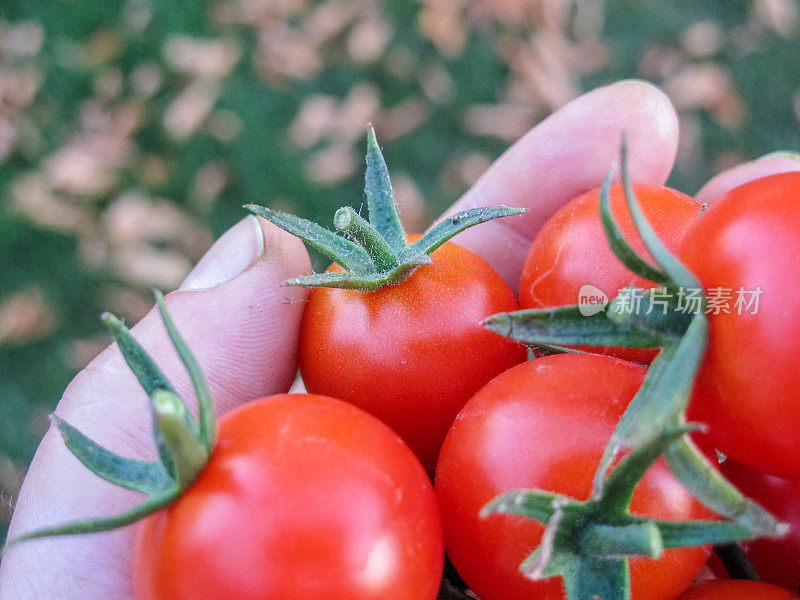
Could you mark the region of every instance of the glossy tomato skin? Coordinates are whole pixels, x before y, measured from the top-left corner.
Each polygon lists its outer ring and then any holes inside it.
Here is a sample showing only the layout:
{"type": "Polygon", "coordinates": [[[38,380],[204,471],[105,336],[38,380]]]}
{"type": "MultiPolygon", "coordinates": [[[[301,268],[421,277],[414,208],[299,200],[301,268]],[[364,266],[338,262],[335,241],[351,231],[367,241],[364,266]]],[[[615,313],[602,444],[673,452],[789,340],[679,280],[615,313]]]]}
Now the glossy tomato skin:
{"type": "Polygon", "coordinates": [[[730,580],[726,581],[709,581],[690,587],[675,600],[797,600],[798,596],[779,587],[760,582],[741,580],[730,580]]]}
{"type": "MultiPolygon", "coordinates": [[[[604,449],[620,416],[644,379],[645,370],[638,365],[598,354],[564,354],[536,359],[510,369],[487,384],[465,405],[447,436],[437,465],[436,486],[444,526],[446,550],[459,573],[482,600],[565,600],[561,578],[531,581],[518,572],[519,564],[538,546],[544,527],[534,520],[498,514],[482,520],[477,514],[484,505],[501,492],[521,488],[535,488],[557,492],[579,499],[589,498],[593,475],[604,449]]],[[[698,547],[665,551],[659,560],[636,558],[631,561],[632,600],[671,600],[691,582],[707,559],[709,548],[698,547]]],[[[712,514],[695,501],[660,460],[653,466],[634,492],[631,513],[665,519],[714,518],[712,514]]]]}
{"type": "MultiPolygon", "coordinates": [[[[632,274],[614,255],[607,241],[599,214],[599,190],[593,190],[574,199],[562,207],[542,228],[532,244],[523,267],[520,283],[520,307],[525,308],[545,308],[578,303],[581,286],[590,285],[603,291],[609,299],[614,298],[622,288],[630,285],[648,289],[657,285],[632,274]]],[[[648,220],[668,249],[675,251],[688,227],[697,217],[701,208],[693,199],[677,191],[661,186],[637,183],[634,187],[636,197],[648,220]]],[[[626,204],[622,185],[613,185],[611,189],[611,210],[627,240],[640,255],[650,258],[633,222],[626,204]]],[[[649,364],[658,350],[607,347],[591,350],[643,364],[649,364]]]]}
{"type": "Polygon", "coordinates": [[[780,539],[761,538],[741,543],[762,581],[773,584],[794,592],[800,588],[800,479],[787,479],[767,474],[728,458],[721,466],[721,471],[743,494],[759,503],[779,519],[790,526],[789,532],[780,539]]]}
{"type": "Polygon", "coordinates": [[[299,356],[300,368],[305,385],[310,392],[329,395],[359,406],[393,428],[417,454],[426,468],[433,469],[443,438],[456,415],[472,394],[493,377],[526,358],[526,350],[521,344],[488,331],[479,323],[493,313],[517,310],[518,306],[513,294],[489,264],[477,255],[449,241],[432,254],[432,264],[420,267],[405,281],[373,292],[318,288],[311,291],[301,324],[299,356]]]}
{"type": "MultiPolygon", "coordinates": [[[[800,276],[800,173],[783,173],[751,182],[733,190],[713,204],[688,231],[682,243],[679,256],[700,281],[711,298],[713,290],[730,290],[729,313],[709,314],[709,343],[689,407],[689,419],[707,423],[709,438],[723,454],[767,472],[790,477],[800,477],[800,406],[797,399],[800,368],[800,303],[798,297],[800,276]],[[737,290],[742,290],[745,302],[758,297],[757,310],[735,307],[737,290]]],[[[713,297],[724,299],[723,292],[714,292],[713,297]]]]}
{"type": "Polygon", "coordinates": [[[135,551],[135,590],[137,600],[392,600],[399,598],[435,599],[439,585],[443,558],[440,522],[432,486],[422,466],[397,435],[373,417],[346,403],[315,395],[280,395],[249,403],[220,418],[218,439],[212,458],[196,482],[176,503],[140,524],[135,551]]]}

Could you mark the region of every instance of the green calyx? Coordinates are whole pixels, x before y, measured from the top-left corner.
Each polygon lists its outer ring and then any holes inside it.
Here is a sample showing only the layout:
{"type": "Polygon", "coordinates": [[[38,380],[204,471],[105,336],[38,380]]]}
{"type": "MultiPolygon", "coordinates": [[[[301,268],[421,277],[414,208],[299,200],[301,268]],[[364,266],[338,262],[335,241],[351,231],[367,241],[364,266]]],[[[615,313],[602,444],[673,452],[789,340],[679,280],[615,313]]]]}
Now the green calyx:
{"type": "Polygon", "coordinates": [[[66,446],[78,460],[98,476],[118,486],[146,494],[146,500],[127,512],[114,516],[76,521],[32,531],[9,541],[9,545],[36,538],[107,531],[134,523],[170,505],[191,485],[207,464],[214,446],[216,433],[216,419],[213,403],[199,365],[180,336],[166,309],[163,296],[159,291],[155,291],[157,305],[169,337],[192,380],[198,401],[199,420],[195,420],[182,400],[154,362],[134,338],[128,328],[114,315],[106,313],[101,318],[114,337],[124,358],[149,397],[153,423],[153,434],[159,457],[158,461],[145,461],[123,457],[97,444],[79,430],[53,414],[50,420],[61,434],[66,446]]]}
{"type": "Polygon", "coordinates": [[[609,243],[617,258],[634,273],[663,286],[657,290],[627,289],[598,311],[579,305],[496,314],[483,321],[487,329],[552,353],[571,345],[661,348],[642,385],[615,428],[596,471],[591,500],[584,502],[561,498],[547,492],[522,490],[501,495],[484,509],[484,514],[503,512],[524,515],[547,524],[542,544],[520,568],[535,577],[563,576],[569,600],[622,600],[631,597],[626,557],[634,555],[657,556],[662,548],[707,544],[729,544],[756,537],[781,537],[788,528],[756,503],[742,495],[709,461],[687,435],[686,409],[707,345],[709,323],[705,313],[706,301],[700,282],[659,240],[636,201],[627,166],[627,142],[622,140],[621,169],[626,201],[638,231],[655,262],[646,261],[630,247],[611,213],[609,196],[612,172],[605,177],[600,196],[600,215],[609,243]],[[634,487],[657,457],[662,454],[674,475],[694,497],[728,521],[663,522],[630,516],[626,511],[634,487]],[[680,290],[697,290],[700,296],[690,311],[680,301],[680,290]],[[621,452],[633,450],[629,456],[608,474],[621,452]]]}
{"type": "Polygon", "coordinates": [[[520,570],[530,579],[542,579],[557,576],[563,577],[568,600],[630,600],[630,579],[628,559],[633,556],[659,557],[665,548],[733,542],[754,537],[753,531],[739,523],[720,521],[663,521],[633,516],[628,511],[634,488],[655,460],[696,426],[690,424],[666,428],[632,452],[608,475],[599,474],[605,480],[602,493],[584,502],[541,490],[513,490],[500,495],[483,508],[480,516],[487,518],[495,514],[514,514],[537,520],[546,525],[540,546],[520,565],[520,570]]]}
{"type": "Polygon", "coordinates": [[[411,275],[417,267],[431,263],[430,254],[455,235],[474,225],[495,219],[525,212],[526,209],[501,206],[470,209],[443,219],[413,244],[407,243],[404,229],[400,220],[386,164],[372,127],[368,128],[365,185],[369,218],[365,219],[350,207],[339,208],[334,217],[335,232],[307,220],[262,206],[248,205],[244,207],[298,237],[344,268],[344,272],[328,272],[288,279],[285,284],[312,287],[328,287],[372,291],[387,285],[397,284],[411,275]]]}

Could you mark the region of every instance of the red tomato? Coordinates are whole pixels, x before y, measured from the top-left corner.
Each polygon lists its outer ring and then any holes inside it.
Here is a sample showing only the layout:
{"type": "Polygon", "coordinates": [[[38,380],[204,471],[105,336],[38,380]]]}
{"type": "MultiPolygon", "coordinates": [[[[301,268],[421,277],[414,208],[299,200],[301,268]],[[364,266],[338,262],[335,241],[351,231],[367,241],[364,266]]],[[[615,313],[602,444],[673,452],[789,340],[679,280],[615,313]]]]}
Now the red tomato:
{"type": "MultiPolygon", "coordinates": [[[[609,299],[614,298],[622,288],[633,285],[642,288],[653,288],[655,284],[634,275],[616,258],[607,241],[599,214],[599,190],[593,190],[578,197],[565,205],[542,228],[532,244],[523,267],[520,284],[520,304],[522,308],[547,308],[578,303],[582,286],[589,285],[602,290],[609,299]]],[[[657,185],[636,184],[634,189],[637,199],[647,218],[668,249],[676,250],[687,228],[697,217],[700,207],[692,198],[674,190],[657,185]]],[[[628,241],[640,255],[650,258],[633,222],[626,204],[622,185],[616,185],[611,187],[611,210],[628,241]]],[[[604,347],[591,350],[648,365],[658,350],[604,347]]]]}
{"type": "MultiPolygon", "coordinates": [[[[533,360],[508,370],[483,387],[460,412],[444,443],[436,472],[436,489],[444,524],[446,550],[464,581],[484,600],[564,600],[561,578],[533,581],[519,573],[519,564],[538,546],[544,529],[541,523],[518,516],[496,515],[483,520],[477,515],[482,507],[501,492],[521,488],[536,488],[561,493],[577,499],[587,499],[591,492],[593,474],[615,426],[646,374],[642,367],[610,357],[591,354],[563,354],[533,360]]],[[[705,547],[666,550],[658,560],[637,557],[631,560],[632,600],[671,600],[690,584],[705,562],[710,549],[705,547]]],[[[670,473],[661,460],[651,468],[634,492],[631,513],[664,519],[713,518],[712,514],[698,503],[670,473]]]]}
{"type": "Polygon", "coordinates": [[[800,589],[800,480],[786,479],[766,474],[728,458],[722,465],[721,469],[725,476],[747,496],[763,506],[780,520],[790,525],[789,533],[781,539],[769,539],[763,538],[741,543],[762,581],[793,591],[800,589]]]}
{"type": "Polygon", "coordinates": [[[439,586],[443,559],[440,524],[434,493],[425,471],[399,437],[373,417],[356,408],[333,399],[311,395],[280,395],[249,403],[220,418],[218,439],[212,458],[196,482],[176,503],[140,524],[135,552],[135,587],[137,600],[367,600],[407,598],[434,600],[439,586]]]}
{"type": "Polygon", "coordinates": [[[751,182],[728,193],[699,218],[687,233],[680,250],[680,257],[703,285],[712,304],[727,306],[728,313],[710,314],[709,344],[689,408],[689,419],[708,424],[710,439],[724,454],[759,469],[779,475],[800,477],[800,404],[797,397],[800,372],[800,304],[798,297],[800,274],[800,173],[784,173],[751,182]],[[756,298],[757,306],[746,306],[756,298]],[[737,309],[737,296],[743,300],[737,309]]]}
{"type": "Polygon", "coordinates": [[[676,600],[797,600],[798,596],[779,587],[760,582],[744,580],[730,580],[726,581],[708,581],[692,587],[679,596],[676,600]]]}
{"type": "Polygon", "coordinates": [[[490,265],[477,255],[449,241],[432,254],[433,264],[419,267],[406,281],[371,292],[326,288],[313,288],[303,317],[300,335],[300,368],[305,385],[310,392],[332,396],[359,406],[391,426],[417,454],[426,468],[433,469],[444,436],[457,413],[474,393],[494,376],[525,359],[527,350],[521,344],[488,331],[479,323],[493,313],[516,310],[518,306],[510,290],[490,265]]]}

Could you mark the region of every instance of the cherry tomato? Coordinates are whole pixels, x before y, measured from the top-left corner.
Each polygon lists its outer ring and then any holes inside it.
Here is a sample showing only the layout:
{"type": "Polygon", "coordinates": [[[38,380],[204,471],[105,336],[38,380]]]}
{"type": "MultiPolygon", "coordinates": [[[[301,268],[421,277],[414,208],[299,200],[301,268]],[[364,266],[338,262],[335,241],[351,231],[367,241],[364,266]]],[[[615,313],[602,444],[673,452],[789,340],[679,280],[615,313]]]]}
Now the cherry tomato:
{"type": "Polygon", "coordinates": [[[800,588],[800,480],[782,478],[764,473],[728,458],[721,466],[722,473],[747,496],[762,505],[780,520],[791,525],[788,534],[781,539],[772,539],[762,538],[741,543],[762,581],[776,585],[794,592],[800,588]]]}
{"type": "MultiPolygon", "coordinates": [[[[560,209],[545,225],[534,240],[523,267],[520,284],[520,304],[522,308],[546,308],[579,303],[579,295],[583,286],[592,286],[600,290],[610,299],[618,295],[619,290],[627,286],[653,288],[655,284],[634,275],[616,258],[607,241],[599,214],[599,189],[580,195],[560,209]]],[[[698,217],[700,207],[693,199],[672,189],[655,185],[638,184],[634,186],[636,197],[648,220],[669,250],[676,250],[689,225],[698,217]]],[[[611,210],[628,241],[641,256],[650,257],[635,227],[626,204],[622,185],[611,186],[611,210]]],[[[648,365],[658,350],[604,347],[591,350],[648,365]]]]}
{"type": "MultiPolygon", "coordinates": [[[[645,377],[645,370],[638,365],[598,354],[564,354],[535,359],[506,371],[481,389],[460,412],[444,443],[436,472],[436,490],[442,514],[446,549],[460,575],[482,600],[563,600],[565,596],[561,578],[532,581],[519,572],[520,563],[538,546],[544,529],[541,523],[518,516],[495,515],[483,520],[478,515],[482,507],[501,492],[525,487],[558,492],[580,500],[590,497],[593,476],[614,427],[645,377]]],[[[671,600],[690,584],[705,562],[710,549],[703,547],[666,550],[658,560],[637,557],[630,561],[633,600],[671,600]]],[[[714,518],[710,512],[695,501],[660,459],[648,472],[634,492],[631,513],[663,519],[714,518]]]]}
{"type": "Polygon", "coordinates": [[[420,267],[407,279],[398,284],[370,292],[315,287],[311,292],[301,325],[299,357],[301,373],[308,391],[338,398],[361,407],[392,427],[417,454],[426,468],[433,469],[444,436],[457,413],[474,393],[494,376],[525,359],[527,350],[521,344],[488,331],[479,323],[493,313],[516,310],[518,306],[510,290],[490,265],[477,255],[449,241],[432,254],[432,264],[420,267]]]}
{"type": "Polygon", "coordinates": [[[373,417],[346,403],[315,395],[279,395],[249,403],[221,417],[217,444],[208,465],[188,491],[174,504],[141,523],[135,549],[135,587],[137,600],[367,600],[407,598],[432,600],[436,597],[442,571],[443,553],[439,517],[432,486],[423,468],[397,435],[373,417]]]}
{"type": "Polygon", "coordinates": [[[797,397],[800,368],[800,303],[797,298],[800,272],[800,173],[783,173],[751,182],[733,190],[715,203],[691,227],[684,238],[679,255],[688,268],[700,279],[709,300],[709,344],[695,387],[689,410],[689,419],[709,424],[709,438],[721,452],[753,467],[779,475],[800,477],[800,404],[797,397]]]}
{"type": "Polygon", "coordinates": [[[730,580],[726,581],[709,581],[693,586],[680,595],[676,600],[797,600],[798,596],[779,587],[760,582],[744,580],[730,580]]]}

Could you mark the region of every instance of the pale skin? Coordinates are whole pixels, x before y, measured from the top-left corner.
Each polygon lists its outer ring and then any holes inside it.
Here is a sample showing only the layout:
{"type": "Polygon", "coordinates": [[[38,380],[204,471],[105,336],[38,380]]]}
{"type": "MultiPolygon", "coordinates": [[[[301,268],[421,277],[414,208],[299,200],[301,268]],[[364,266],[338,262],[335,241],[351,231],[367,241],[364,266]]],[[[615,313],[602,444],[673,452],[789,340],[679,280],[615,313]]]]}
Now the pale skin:
{"type": "MultiPolygon", "coordinates": [[[[514,144],[448,212],[479,206],[502,204],[529,208],[527,215],[486,223],[459,235],[456,241],[488,259],[515,292],[525,254],[538,229],[561,205],[579,194],[599,186],[610,165],[617,159],[622,131],[629,133],[630,169],[634,181],[663,184],[672,169],[678,142],[678,119],[667,97],[650,84],[631,81],[596,89],[560,109],[514,144]]],[[[268,223],[249,216],[226,233],[197,265],[180,290],[168,294],[167,303],[173,319],[200,362],[220,414],[254,398],[288,391],[296,372],[297,332],[306,290],[282,286],[282,281],[311,271],[304,244],[268,223]]],[[[0,597],[21,600],[56,598],[63,600],[133,600],[131,553],[134,526],[107,533],[31,541],[7,549],[0,564],[0,597]]],[[[57,414],[112,450],[130,457],[151,459],[155,456],[145,394],[125,365],[116,347],[112,345],[74,378],[57,406],[57,414]]],[[[64,447],[58,434],[52,430],[44,437],[19,493],[10,530],[10,537],[44,526],[84,517],[115,514],[128,509],[141,499],[140,495],[114,487],[89,473],[64,447]]],[[[781,152],[747,163],[716,176],[696,195],[697,201],[709,203],[739,184],[774,173],[800,170],[800,156],[781,152]]],[[[171,346],[156,312],[152,311],[131,330],[140,342],[155,358],[180,394],[190,402],[193,398],[190,382],[171,346]]]]}

